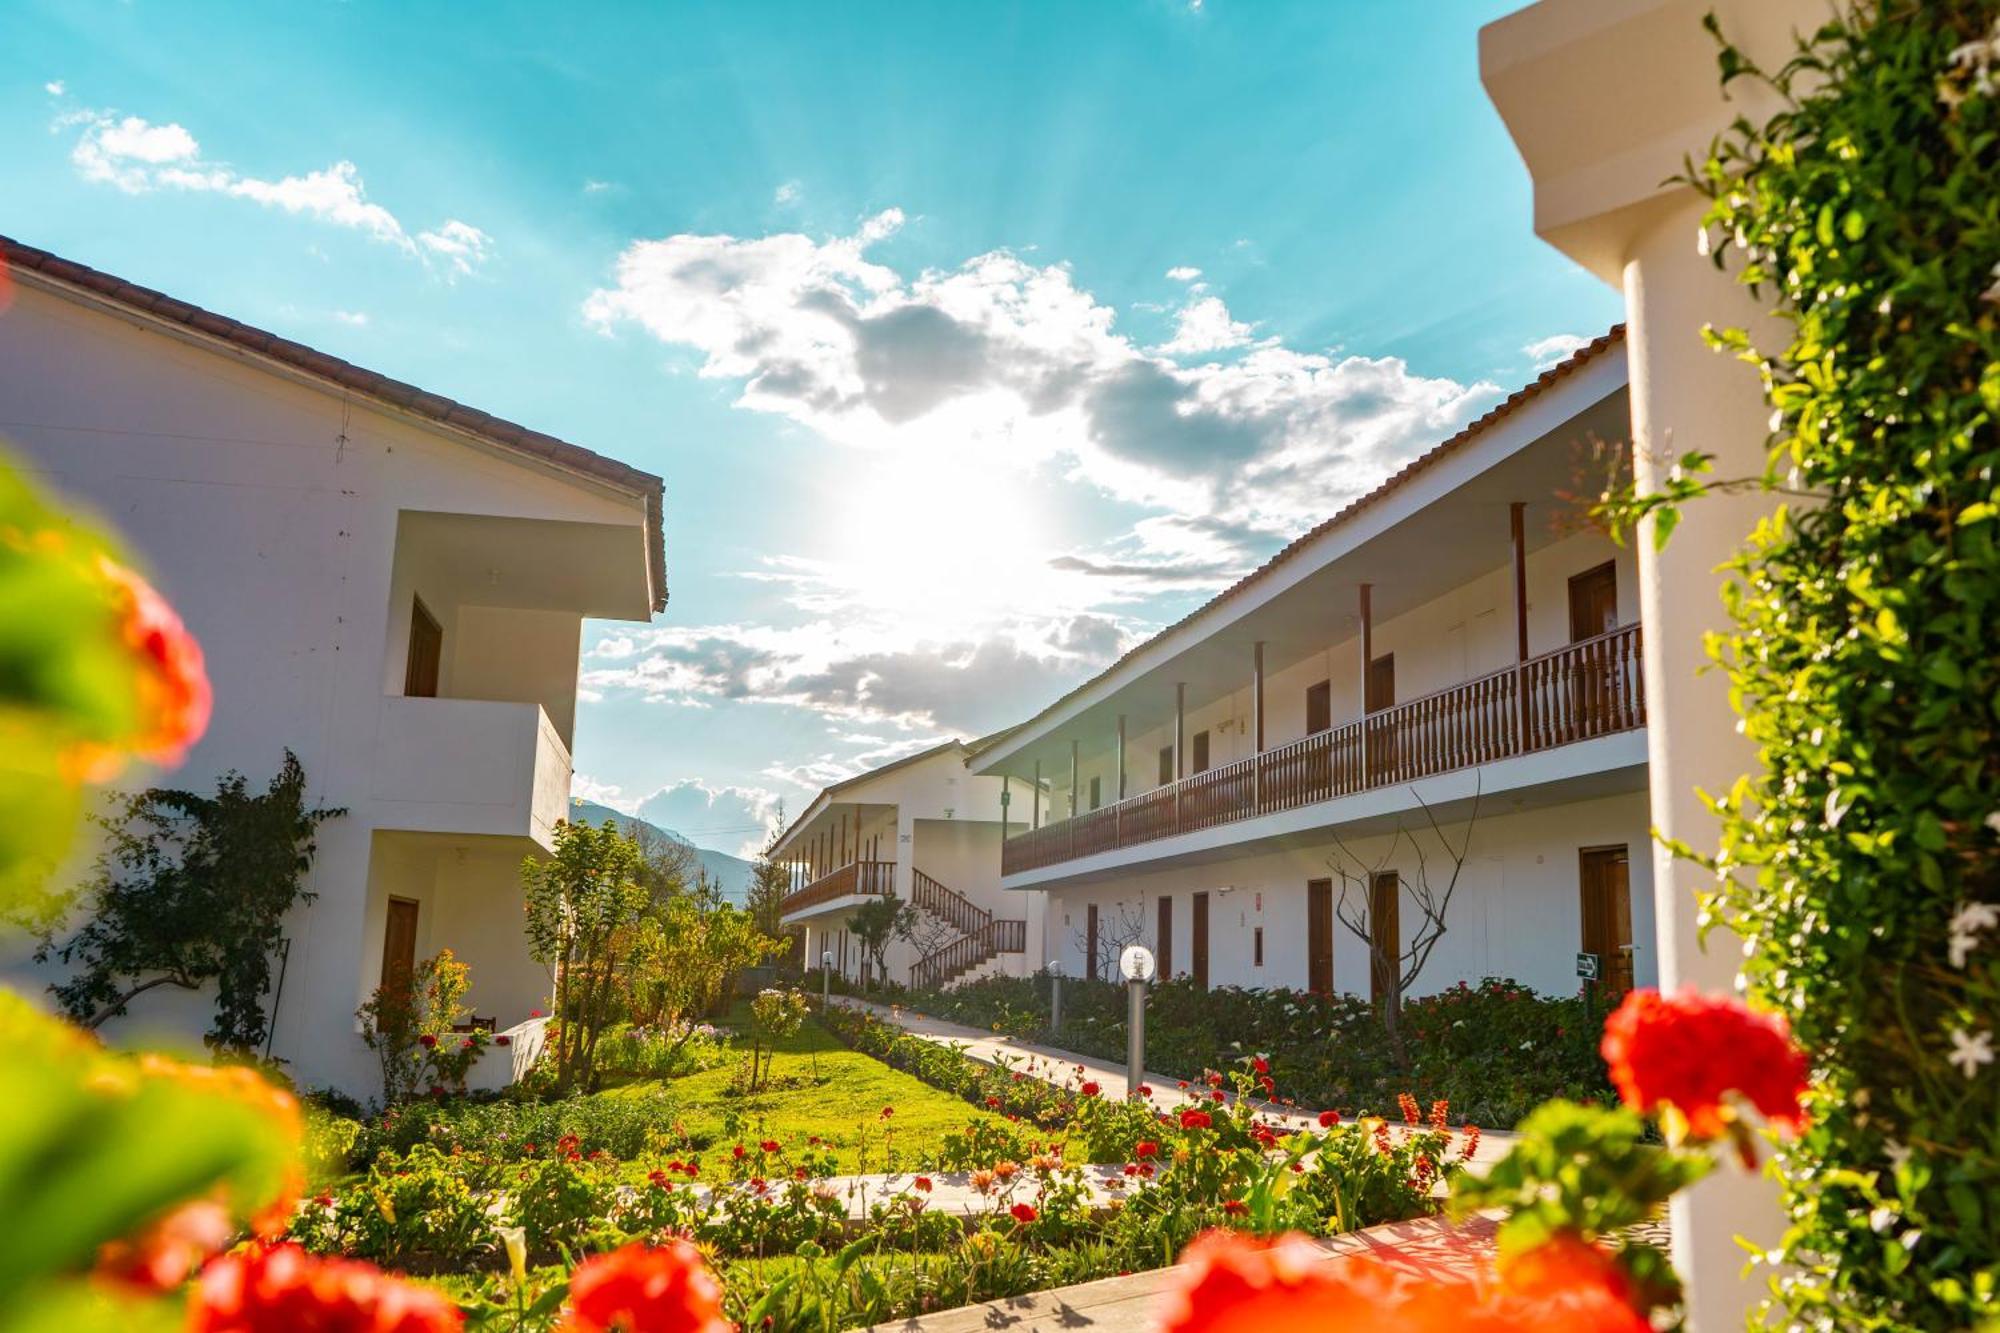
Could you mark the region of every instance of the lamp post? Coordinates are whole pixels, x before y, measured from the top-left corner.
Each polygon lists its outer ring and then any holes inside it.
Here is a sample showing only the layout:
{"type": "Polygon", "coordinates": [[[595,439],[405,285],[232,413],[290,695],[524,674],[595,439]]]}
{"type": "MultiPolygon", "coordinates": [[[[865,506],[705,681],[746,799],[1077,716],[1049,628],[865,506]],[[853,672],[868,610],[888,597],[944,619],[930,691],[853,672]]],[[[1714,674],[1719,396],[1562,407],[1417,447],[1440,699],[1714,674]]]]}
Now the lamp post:
{"type": "Polygon", "coordinates": [[[1156,968],[1155,956],[1142,945],[1135,944],[1124,949],[1120,955],[1119,967],[1128,987],[1128,1076],[1127,1099],[1137,1099],[1144,1077],[1144,1013],[1146,988],[1155,976],[1156,968]]]}
{"type": "Polygon", "coordinates": [[[822,1013],[827,1012],[830,996],[830,972],[834,957],[832,950],[824,950],[821,955],[822,979],[822,1013]]]}
{"type": "Polygon", "coordinates": [[[1051,983],[1051,1014],[1049,1026],[1051,1034],[1060,1028],[1060,997],[1061,965],[1060,960],[1051,958],[1048,963],[1051,983]]]}

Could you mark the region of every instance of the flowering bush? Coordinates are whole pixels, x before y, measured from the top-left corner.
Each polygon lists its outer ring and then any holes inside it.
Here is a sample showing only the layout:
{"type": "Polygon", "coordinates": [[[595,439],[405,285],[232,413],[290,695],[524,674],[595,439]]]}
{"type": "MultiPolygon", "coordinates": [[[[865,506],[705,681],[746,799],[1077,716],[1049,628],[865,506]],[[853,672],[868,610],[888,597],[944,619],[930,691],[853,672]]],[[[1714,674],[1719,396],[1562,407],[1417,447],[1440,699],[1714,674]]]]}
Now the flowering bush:
{"type": "MultiPolygon", "coordinates": [[[[1548,997],[1508,981],[1489,978],[1475,986],[1462,983],[1433,995],[1405,998],[1400,1022],[1407,1064],[1399,1064],[1372,1005],[1352,995],[1327,996],[1288,990],[1202,989],[1186,978],[1154,984],[1148,999],[1148,1064],[1186,1076],[1227,1055],[1262,1050],[1288,1070],[1288,1093],[1304,1104],[1337,1108],[1351,1116],[1363,1110],[1387,1111],[1406,1087],[1426,1099],[1447,1099],[1462,1114],[1486,1125],[1509,1126],[1549,1097],[1608,1100],[1613,1096],[1596,1050],[1597,1028],[1581,997],[1548,997]]],[[[1048,977],[1027,978],[986,977],[945,992],[915,995],[907,1003],[920,1012],[1013,1036],[1030,1037],[1094,1057],[1123,1062],[1126,1000],[1122,985],[1063,980],[1063,1028],[1048,1033],[1048,977]]]]}

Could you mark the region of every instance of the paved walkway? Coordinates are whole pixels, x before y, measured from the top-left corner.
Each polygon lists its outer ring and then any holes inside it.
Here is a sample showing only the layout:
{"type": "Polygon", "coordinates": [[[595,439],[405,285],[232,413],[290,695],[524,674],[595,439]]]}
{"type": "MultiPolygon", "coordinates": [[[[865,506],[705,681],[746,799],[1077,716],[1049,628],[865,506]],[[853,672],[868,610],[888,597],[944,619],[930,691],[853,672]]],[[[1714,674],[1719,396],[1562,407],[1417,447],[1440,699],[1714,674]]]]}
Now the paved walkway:
{"type": "MultiPolygon", "coordinates": [[[[911,1035],[961,1050],[969,1058],[995,1066],[1003,1065],[1056,1084],[1086,1080],[1098,1082],[1106,1098],[1121,1099],[1127,1095],[1126,1066],[989,1032],[854,997],[831,996],[831,1003],[863,1011],[901,1027],[911,1035]]],[[[1154,1104],[1171,1110],[1196,1099],[1178,1089],[1180,1078],[1147,1070],[1143,1081],[1152,1091],[1154,1104]]],[[[1257,1112],[1275,1125],[1316,1126],[1318,1111],[1257,1101],[1257,1112]]],[[[1472,1163],[1475,1170],[1491,1164],[1506,1153],[1516,1139],[1511,1132],[1484,1130],[1472,1163]]]]}

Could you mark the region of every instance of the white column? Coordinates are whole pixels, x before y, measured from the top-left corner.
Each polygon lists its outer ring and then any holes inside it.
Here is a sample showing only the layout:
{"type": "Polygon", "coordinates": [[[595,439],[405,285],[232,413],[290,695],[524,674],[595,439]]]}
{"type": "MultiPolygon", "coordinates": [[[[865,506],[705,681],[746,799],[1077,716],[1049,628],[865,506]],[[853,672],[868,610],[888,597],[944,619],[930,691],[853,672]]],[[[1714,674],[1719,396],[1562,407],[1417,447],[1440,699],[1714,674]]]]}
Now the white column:
{"type": "MultiPolygon", "coordinates": [[[[1707,349],[1699,334],[1704,324],[1748,326],[1760,340],[1775,336],[1765,309],[1696,250],[1697,224],[1706,202],[1685,186],[1662,185],[1738,114],[1758,120],[1774,108],[1744,79],[1722,100],[1713,42],[1701,29],[1702,14],[1713,7],[1724,32],[1768,68],[1784,61],[1794,28],[1809,31],[1828,13],[1828,0],[1545,0],[1489,25],[1481,34],[1482,78],[1534,177],[1536,232],[1621,292],[1626,300],[1636,478],[1649,489],[1680,453],[1698,449],[1715,455],[1718,478],[1761,474],[1769,410],[1750,368],[1707,349]]],[[[1727,627],[1716,570],[1771,505],[1765,496],[1706,498],[1688,506],[1668,548],[1655,552],[1648,532],[1637,538],[1647,697],[1650,801],[1653,822],[1663,834],[1702,849],[1717,846],[1717,827],[1694,793],[1724,791],[1754,764],[1754,751],[1738,733],[1722,675],[1704,671],[1703,633],[1727,627]]],[[[1672,1258],[1687,1284],[1690,1324],[1698,1333],[1740,1329],[1768,1273],[1742,1278],[1746,1256],[1734,1237],[1769,1245],[1784,1225],[1772,1184],[1727,1166],[1674,1202],[1672,1258]]],[[[1699,942],[1695,894],[1707,876],[1656,846],[1653,853],[1659,972],[1663,988],[1734,989],[1741,945],[1721,932],[1699,942]]]]}

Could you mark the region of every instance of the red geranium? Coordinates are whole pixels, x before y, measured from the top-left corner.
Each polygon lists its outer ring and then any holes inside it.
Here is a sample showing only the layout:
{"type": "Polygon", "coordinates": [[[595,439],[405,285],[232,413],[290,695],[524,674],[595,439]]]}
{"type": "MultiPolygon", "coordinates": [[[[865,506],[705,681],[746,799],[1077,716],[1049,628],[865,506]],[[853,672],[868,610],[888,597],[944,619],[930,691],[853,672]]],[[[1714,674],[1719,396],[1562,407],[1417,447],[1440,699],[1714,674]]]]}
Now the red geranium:
{"type": "Polygon", "coordinates": [[[1180,1116],[1180,1124],[1183,1129],[1204,1129],[1212,1127],[1213,1121],[1208,1113],[1197,1110],[1184,1110],[1180,1116]]]}
{"type": "Polygon", "coordinates": [[[1156,1156],[1158,1152],[1158,1143],[1151,1141],[1140,1141],[1135,1148],[1135,1156],[1142,1159],[1156,1156]]]}
{"type": "Polygon", "coordinates": [[[1327,1110],[1320,1113],[1318,1119],[1319,1126],[1324,1129],[1329,1129],[1341,1124],[1341,1117],[1337,1111],[1327,1110]]]}
{"type": "Polygon", "coordinates": [[[1671,997],[1652,990],[1633,990],[1606,1021],[1600,1050],[1625,1104],[1643,1112],[1667,1102],[1685,1117],[1691,1134],[1706,1138],[1722,1135],[1735,1114],[1725,1099],[1730,1092],[1739,1093],[1769,1120],[1796,1130],[1806,1119],[1800,1101],[1807,1084],[1807,1062],[1780,1016],[1754,1012],[1733,998],[1705,996],[1689,986],[1671,997]]]}
{"type": "Polygon", "coordinates": [[[913,1182],[913,1186],[916,1190],[926,1193],[931,1192],[934,1187],[933,1182],[928,1176],[917,1176],[913,1182]]]}
{"type": "Polygon", "coordinates": [[[585,1261],[574,1270],[570,1282],[570,1311],[560,1328],[565,1333],[730,1333],[734,1326],[723,1316],[723,1288],[692,1243],[676,1240],[660,1248],[635,1243],[585,1261]]]}
{"type": "Polygon", "coordinates": [[[396,1278],[362,1262],[314,1258],[294,1243],[229,1255],[210,1263],[202,1272],[189,1302],[188,1333],[453,1333],[463,1327],[459,1313],[441,1293],[396,1278]]]}
{"type": "Polygon", "coordinates": [[[177,764],[205,731],[212,711],[212,694],[200,646],[165,599],[135,572],[107,558],[100,558],[100,567],[121,608],[123,638],[147,668],[140,684],[142,731],[131,749],[142,757],[161,764],[177,764]]]}
{"type": "Polygon", "coordinates": [[[1101,1094],[1101,1085],[1095,1081],[1086,1081],[1081,1085],[1080,1092],[1087,1098],[1095,1098],[1101,1094]]]}
{"type": "Polygon", "coordinates": [[[1036,1221],[1038,1216],[1037,1210],[1031,1205],[1026,1203],[1017,1203],[1009,1210],[1012,1217],[1021,1224],[1030,1224],[1036,1221]]]}
{"type": "Polygon", "coordinates": [[[438,1043],[438,1038],[433,1034],[429,1033],[425,1033],[419,1036],[419,1044],[426,1049],[434,1049],[438,1043]]]}
{"type": "Polygon", "coordinates": [[[135,1239],[109,1242],[100,1249],[96,1269],[98,1275],[158,1291],[169,1291],[179,1286],[204,1260],[228,1246],[237,1229],[226,1207],[212,1199],[182,1204],[151,1225],[135,1239]]]}
{"type": "Polygon", "coordinates": [[[774,1154],[780,1151],[780,1145],[776,1140],[766,1139],[759,1144],[761,1152],[768,1154],[774,1154]]]}

